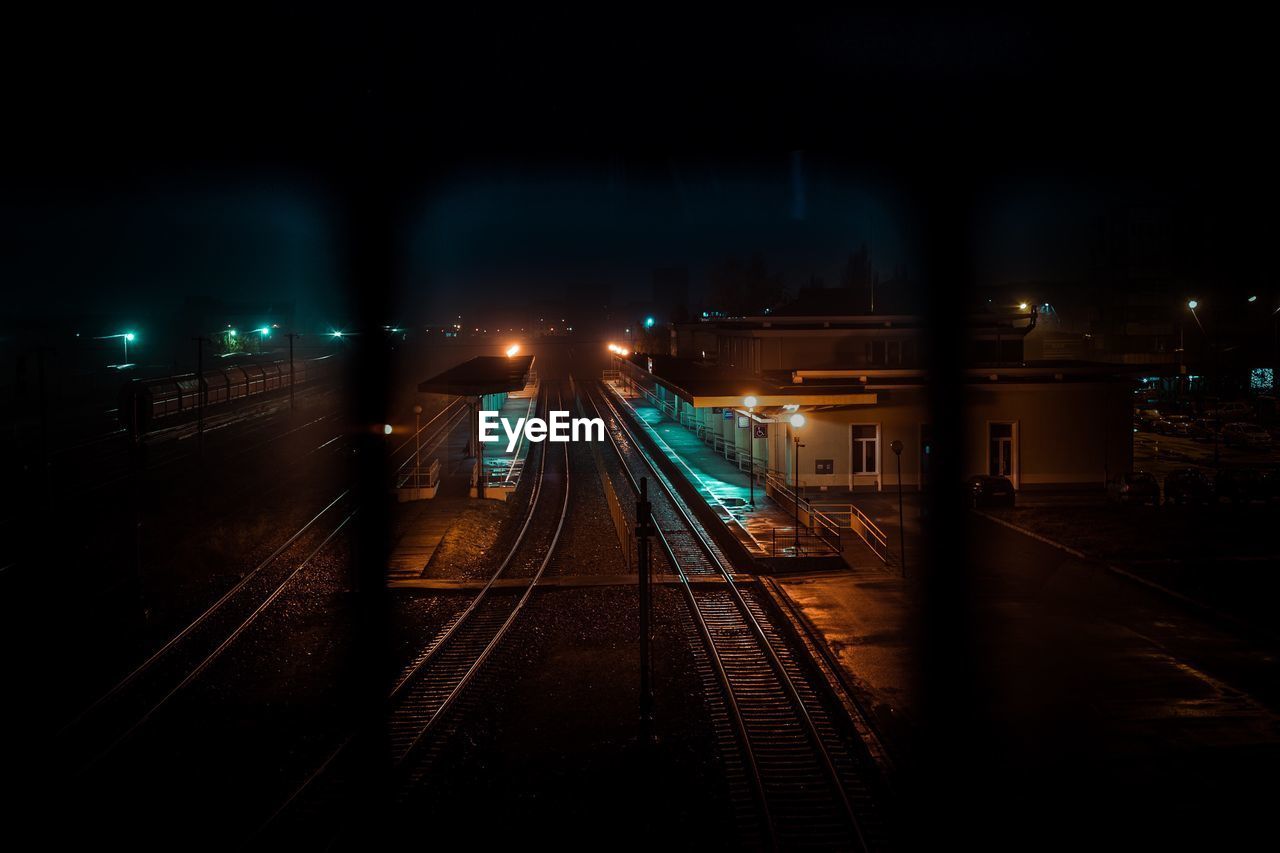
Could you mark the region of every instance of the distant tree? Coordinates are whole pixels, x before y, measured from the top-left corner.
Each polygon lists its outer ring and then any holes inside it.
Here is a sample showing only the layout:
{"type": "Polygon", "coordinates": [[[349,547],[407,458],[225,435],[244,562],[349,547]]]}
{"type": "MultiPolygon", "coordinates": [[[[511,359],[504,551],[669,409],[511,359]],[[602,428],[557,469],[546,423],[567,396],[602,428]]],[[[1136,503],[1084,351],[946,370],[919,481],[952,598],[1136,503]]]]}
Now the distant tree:
{"type": "Polygon", "coordinates": [[[730,258],[713,268],[709,275],[709,290],[712,304],[716,309],[732,315],[758,315],[782,302],[787,293],[782,272],[771,271],[763,255],[757,253],[745,262],[736,257],[730,258]]]}
{"type": "Polygon", "coordinates": [[[868,247],[864,242],[857,250],[848,256],[841,275],[841,286],[852,293],[856,304],[869,312],[874,312],[876,308],[876,288],[879,282],[877,274],[872,264],[868,247]]]}

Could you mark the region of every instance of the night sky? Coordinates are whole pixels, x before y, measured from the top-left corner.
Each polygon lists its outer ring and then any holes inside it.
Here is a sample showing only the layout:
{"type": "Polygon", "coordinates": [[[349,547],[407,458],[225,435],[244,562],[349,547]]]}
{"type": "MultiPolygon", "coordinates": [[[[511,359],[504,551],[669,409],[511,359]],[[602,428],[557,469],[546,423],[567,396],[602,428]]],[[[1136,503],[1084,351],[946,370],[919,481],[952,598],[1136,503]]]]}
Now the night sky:
{"type": "Polygon", "coordinates": [[[846,256],[866,243],[879,274],[919,275],[911,201],[933,193],[960,193],[968,202],[975,283],[1080,279],[1089,273],[1100,219],[1137,206],[1172,208],[1209,286],[1265,278],[1271,259],[1258,240],[1274,230],[1274,184],[1261,33],[1245,21],[1084,15],[835,14],[782,22],[766,16],[693,14],[665,21],[644,10],[592,19],[544,9],[497,15],[477,11],[365,14],[273,4],[243,18],[228,12],[179,23],[154,9],[15,20],[3,62],[11,150],[3,162],[3,269],[7,311],[23,316],[69,305],[128,321],[193,294],[297,300],[300,323],[342,323],[354,283],[343,281],[342,198],[354,186],[377,186],[391,213],[396,322],[431,322],[481,306],[559,295],[566,283],[602,282],[617,299],[646,299],[653,267],[687,266],[696,295],[716,262],[760,253],[795,286],[816,277],[833,286],[846,256]]]}

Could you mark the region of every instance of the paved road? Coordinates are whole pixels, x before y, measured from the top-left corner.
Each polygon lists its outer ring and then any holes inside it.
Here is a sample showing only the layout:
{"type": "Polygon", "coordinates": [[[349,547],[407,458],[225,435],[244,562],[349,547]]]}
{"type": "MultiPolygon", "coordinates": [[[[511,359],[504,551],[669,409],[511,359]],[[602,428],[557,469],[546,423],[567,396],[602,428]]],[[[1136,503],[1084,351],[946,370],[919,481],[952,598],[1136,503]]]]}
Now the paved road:
{"type": "Polygon", "coordinates": [[[1280,662],[1274,654],[1154,592],[978,516],[972,528],[977,549],[973,560],[978,659],[982,661],[996,763],[1011,800],[1021,800],[1027,816],[1040,815],[1042,826],[1077,815],[1075,828],[1114,842],[1110,821],[1122,821],[1127,836],[1146,845],[1162,834],[1168,842],[1184,842],[1198,836],[1220,844],[1251,826],[1263,825],[1280,786],[1280,662]]]}

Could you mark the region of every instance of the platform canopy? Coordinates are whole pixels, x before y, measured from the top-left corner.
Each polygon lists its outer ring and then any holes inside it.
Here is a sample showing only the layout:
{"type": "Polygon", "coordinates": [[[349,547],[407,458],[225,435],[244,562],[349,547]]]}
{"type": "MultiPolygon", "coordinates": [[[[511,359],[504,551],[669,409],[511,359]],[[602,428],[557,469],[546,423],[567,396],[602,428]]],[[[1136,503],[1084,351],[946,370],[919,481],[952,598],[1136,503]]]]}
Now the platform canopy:
{"type": "Polygon", "coordinates": [[[477,396],[514,391],[525,387],[534,362],[534,355],[516,356],[478,356],[451,368],[419,384],[418,391],[423,392],[462,396],[477,396]]]}

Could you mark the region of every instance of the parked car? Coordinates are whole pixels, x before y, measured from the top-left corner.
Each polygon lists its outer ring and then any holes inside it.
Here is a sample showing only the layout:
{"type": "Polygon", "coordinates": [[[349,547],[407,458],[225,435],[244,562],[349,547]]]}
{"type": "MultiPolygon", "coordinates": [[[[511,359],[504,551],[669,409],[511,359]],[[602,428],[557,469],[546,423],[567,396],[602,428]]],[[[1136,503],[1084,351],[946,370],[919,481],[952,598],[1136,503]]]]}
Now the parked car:
{"type": "Polygon", "coordinates": [[[1193,420],[1188,428],[1187,435],[1194,440],[1203,441],[1211,441],[1218,433],[1218,425],[1215,419],[1211,418],[1198,418],[1193,420]]]}
{"type": "Polygon", "coordinates": [[[1239,467],[1221,468],[1215,476],[1215,490],[1218,498],[1230,500],[1234,505],[1254,501],[1268,502],[1274,493],[1274,483],[1270,472],[1253,468],[1239,467]]]}
{"type": "Polygon", "coordinates": [[[1010,480],[1004,477],[988,475],[976,475],[966,480],[966,501],[969,506],[974,508],[989,507],[1013,507],[1015,503],[1015,491],[1010,480]]]}
{"type": "Polygon", "coordinates": [[[1159,434],[1170,435],[1189,435],[1192,420],[1186,415],[1167,415],[1154,422],[1151,429],[1159,434]]]}
{"type": "Polygon", "coordinates": [[[1158,506],[1160,502],[1160,490],[1158,482],[1151,473],[1143,471],[1122,473],[1107,483],[1108,498],[1119,503],[1149,503],[1154,506],[1158,506]]]}
{"type": "Polygon", "coordinates": [[[1165,504],[1211,504],[1215,502],[1214,488],[1208,476],[1199,469],[1188,467],[1174,470],[1166,476],[1164,487],[1165,504]]]}
{"type": "Polygon", "coordinates": [[[1222,430],[1222,438],[1225,444],[1249,447],[1269,447],[1273,439],[1267,430],[1255,424],[1243,422],[1225,424],[1222,430]]]}
{"type": "Polygon", "coordinates": [[[1135,411],[1134,420],[1135,427],[1141,430],[1147,431],[1151,430],[1154,424],[1162,418],[1161,413],[1155,409],[1140,409],[1135,411]]]}
{"type": "Polygon", "coordinates": [[[1211,411],[1204,413],[1221,421],[1239,421],[1253,416],[1253,408],[1248,403],[1240,402],[1231,402],[1218,405],[1211,411]]]}

